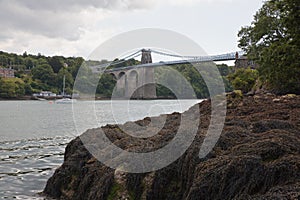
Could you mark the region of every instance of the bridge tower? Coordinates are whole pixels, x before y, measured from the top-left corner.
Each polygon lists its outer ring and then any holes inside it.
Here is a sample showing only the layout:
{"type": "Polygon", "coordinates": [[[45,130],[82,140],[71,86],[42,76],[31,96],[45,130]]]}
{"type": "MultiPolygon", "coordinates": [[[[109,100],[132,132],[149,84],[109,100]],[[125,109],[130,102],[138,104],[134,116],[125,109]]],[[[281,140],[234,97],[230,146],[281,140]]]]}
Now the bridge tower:
{"type": "MultiPolygon", "coordinates": [[[[154,79],[154,68],[149,66],[147,66],[139,69],[138,68],[139,73],[138,74],[140,78],[140,80],[135,92],[134,91],[133,98],[153,99],[157,98],[156,93],[156,85],[154,79]]],[[[152,61],[151,50],[142,49],[141,52],[142,52],[141,63],[141,64],[145,64],[152,63],[152,61]]]]}
{"type": "Polygon", "coordinates": [[[151,51],[149,50],[143,49],[141,50],[142,52],[141,64],[153,63],[152,62],[151,51]]]}

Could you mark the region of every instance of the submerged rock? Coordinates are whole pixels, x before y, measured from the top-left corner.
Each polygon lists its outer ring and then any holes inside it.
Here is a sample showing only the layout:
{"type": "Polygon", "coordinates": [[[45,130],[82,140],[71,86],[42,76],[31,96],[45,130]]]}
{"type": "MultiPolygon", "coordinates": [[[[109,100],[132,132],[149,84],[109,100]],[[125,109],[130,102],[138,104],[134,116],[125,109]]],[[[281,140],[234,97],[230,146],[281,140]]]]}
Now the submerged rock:
{"type": "MultiPolygon", "coordinates": [[[[176,200],[217,199],[300,199],[300,96],[294,96],[290,98],[270,95],[255,95],[251,96],[241,97],[237,100],[231,99],[229,103],[224,129],[214,149],[205,158],[199,159],[198,154],[210,121],[210,101],[205,101],[191,108],[189,112],[193,112],[194,107],[198,106],[200,111],[200,124],[198,132],[192,144],[184,154],[178,160],[166,167],[154,172],[139,174],[126,173],[121,170],[115,170],[106,166],[93,157],[86,149],[79,137],[70,142],[66,148],[64,163],[59,167],[48,181],[43,193],[51,198],[62,199],[110,199],[147,199],[151,200],[164,199],[176,200]]],[[[175,113],[170,115],[164,115],[166,122],[163,128],[158,134],[147,139],[132,137],[126,134],[116,125],[108,125],[102,128],[109,139],[120,148],[135,152],[149,152],[163,147],[173,139],[180,123],[180,113],[175,113]]],[[[100,129],[93,129],[86,132],[93,143],[93,137],[100,129]]],[[[149,124],[150,117],[135,123],[143,126],[149,124]]]]}

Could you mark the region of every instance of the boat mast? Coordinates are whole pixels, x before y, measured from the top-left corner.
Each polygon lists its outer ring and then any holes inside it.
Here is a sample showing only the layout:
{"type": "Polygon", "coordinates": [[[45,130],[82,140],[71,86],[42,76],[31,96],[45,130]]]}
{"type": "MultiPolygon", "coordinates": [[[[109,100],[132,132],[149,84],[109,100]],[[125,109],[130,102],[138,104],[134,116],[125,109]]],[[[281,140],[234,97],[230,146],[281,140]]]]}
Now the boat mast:
{"type": "Polygon", "coordinates": [[[62,94],[64,98],[65,95],[65,76],[64,74],[63,81],[63,91],[62,94]]]}

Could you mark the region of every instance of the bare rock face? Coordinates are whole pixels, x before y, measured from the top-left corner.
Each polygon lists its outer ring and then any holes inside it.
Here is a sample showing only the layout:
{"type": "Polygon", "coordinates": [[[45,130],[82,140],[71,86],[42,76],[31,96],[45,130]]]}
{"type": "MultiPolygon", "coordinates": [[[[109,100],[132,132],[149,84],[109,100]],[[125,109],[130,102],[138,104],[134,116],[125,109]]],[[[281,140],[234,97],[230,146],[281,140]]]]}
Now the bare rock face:
{"type": "MultiPolygon", "coordinates": [[[[191,108],[189,113],[198,106],[200,111],[200,126],[194,141],[187,151],[177,161],[162,169],[154,172],[141,174],[131,174],[109,168],[98,161],[87,151],[80,138],[76,138],[67,145],[65,155],[64,162],[49,180],[44,190],[44,195],[58,199],[110,199],[128,200],[133,199],[153,200],[162,199],[176,200],[217,199],[300,199],[300,96],[274,96],[270,94],[266,94],[237,98],[228,96],[228,107],[225,125],[221,136],[213,150],[205,158],[199,159],[198,154],[210,121],[210,101],[205,101],[191,108]]],[[[180,113],[169,114],[163,129],[156,135],[147,139],[134,138],[122,132],[118,125],[108,125],[102,128],[110,140],[120,148],[135,152],[146,152],[156,150],[169,143],[176,134],[180,121],[180,113]]],[[[93,134],[97,133],[97,129],[93,129],[86,132],[93,143],[93,134]]],[[[135,122],[142,126],[149,124],[149,118],[135,122]]]]}

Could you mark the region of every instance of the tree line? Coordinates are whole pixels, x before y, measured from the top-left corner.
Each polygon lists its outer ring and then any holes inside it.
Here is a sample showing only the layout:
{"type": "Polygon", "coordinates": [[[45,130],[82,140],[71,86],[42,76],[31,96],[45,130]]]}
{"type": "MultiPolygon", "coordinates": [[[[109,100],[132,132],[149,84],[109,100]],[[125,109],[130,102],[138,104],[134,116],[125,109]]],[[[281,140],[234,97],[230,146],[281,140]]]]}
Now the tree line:
{"type": "Polygon", "coordinates": [[[23,55],[18,55],[13,53],[9,53],[1,51],[0,54],[0,66],[6,68],[11,68],[15,70],[15,78],[3,79],[5,78],[0,79],[0,97],[18,97],[42,91],[51,91],[55,93],[62,93],[62,87],[63,77],[66,76],[66,92],[71,93],[75,77],[79,68],[84,60],[83,58],[79,57],[70,57],[66,58],[62,56],[44,56],[40,54],[36,55],[31,55],[24,52],[23,55]]]}
{"type": "MultiPolygon", "coordinates": [[[[0,52],[0,64],[2,67],[14,69],[16,78],[0,78],[0,97],[5,98],[21,97],[25,95],[30,95],[42,91],[51,91],[58,94],[62,92],[63,79],[65,76],[65,92],[72,95],[74,83],[79,69],[81,67],[80,83],[86,88],[94,88],[92,80],[99,79],[96,91],[96,96],[105,97],[110,97],[116,84],[116,81],[114,77],[108,74],[102,74],[100,79],[88,66],[100,65],[101,63],[108,61],[86,61],[80,57],[70,57],[56,56],[50,57],[39,54],[37,55],[32,55],[25,53],[22,55],[13,54],[13,53],[0,52]]],[[[178,71],[185,79],[189,81],[198,98],[205,98],[209,96],[209,92],[201,75],[192,65],[186,64],[174,66],[173,69],[178,71]]],[[[218,67],[221,73],[225,83],[227,92],[232,89],[226,77],[233,69],[225,65],[219,65],[218,67]]],[[[175,95],[167,88],[157,84],[157,94],[161,97],[175,98],[175,95]]],[[[111,67],[120,67],[140,64],[140,62],[133,59],[121,63],[119,60],[113,60],[119,64],[111,67]]],[[[157,70],[156,76],[162,77],[167,75],[167,71],[161,71],[157,70]]],[[[179,89],[181,94],[184,94],[184,88],[179,89]]]]}

